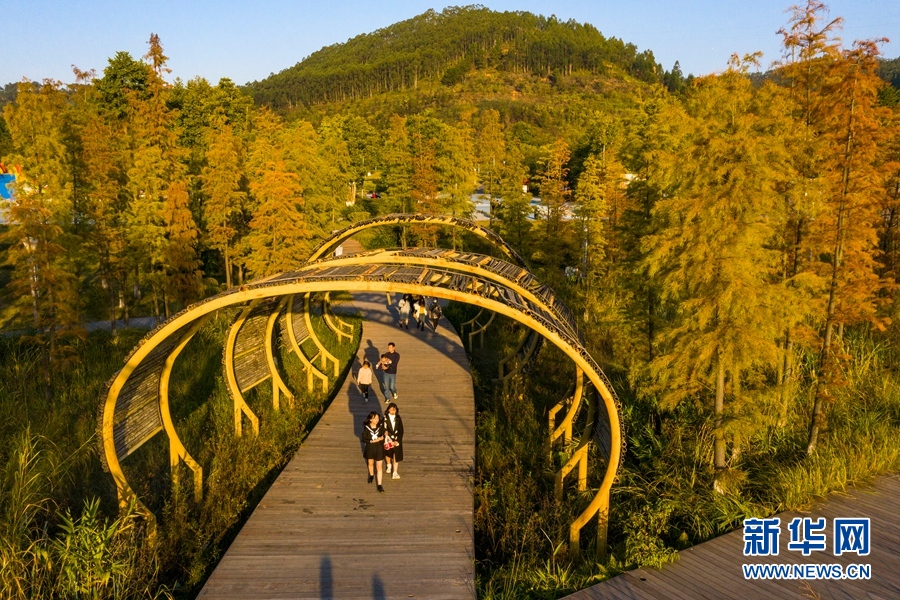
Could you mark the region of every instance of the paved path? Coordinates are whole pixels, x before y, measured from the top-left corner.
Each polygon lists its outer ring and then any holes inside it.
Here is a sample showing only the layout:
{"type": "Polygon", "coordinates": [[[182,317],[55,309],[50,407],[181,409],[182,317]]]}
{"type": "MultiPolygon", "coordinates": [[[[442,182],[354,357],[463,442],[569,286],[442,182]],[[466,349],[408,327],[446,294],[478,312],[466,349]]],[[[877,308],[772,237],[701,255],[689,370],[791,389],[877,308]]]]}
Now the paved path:
{"type": "Polygon", "coordinates": [[[846,599],[890,600],[900,598],[900,479],[899,475],[881,477],[871,486],[860,486],[841,494],[833,494],[809,512],[800,513],[790,512],[777,514],[781,520],[780,551],[777,557],[743,557],[743,528],[680,552],[679,561],[664,566],[661,570],[637,569],[568,596],[567,600],[616,599],[672,599],[676,600],[713,599],[813,599],[817,600],[846,599]],[[742,563],[753,564],[853,564],[871,564],[871,580],[744,580],[742,563]],[[856,517],[871,518],[871,553],[867,556],[848,554],[833,556],[833,518],[852,518],[856,517]],[[826,518],[826,552],[814,552],[808,557],[786,548],[790,539],[787,525],[797,516],[803,517],[826,518]]]}
{"type": "Polygon", "coordinates": [[[383,396],[379,389],[367,405],[349,377],[324,415],[259,504],[201,591],[199,598],[255,599],[334,598],[386,599],[391,598],[475,598],[472,479],[474,464],[474,396],[466,356],[460,340],[446,319],[441,320],[437,333],[398,329],[395,316],[386,309],[385,294],[356,295],[354,303],[366,317],[357,361],[364,356],[373,363],[393,340],[401,357],[398,372],[398,404],[405,428],[405,453],[400,480],[384,479],[386,493],[376,493],[375,484],[368,485],[358,439],[363,418],[371,410],[384,410],[383,396]]]}

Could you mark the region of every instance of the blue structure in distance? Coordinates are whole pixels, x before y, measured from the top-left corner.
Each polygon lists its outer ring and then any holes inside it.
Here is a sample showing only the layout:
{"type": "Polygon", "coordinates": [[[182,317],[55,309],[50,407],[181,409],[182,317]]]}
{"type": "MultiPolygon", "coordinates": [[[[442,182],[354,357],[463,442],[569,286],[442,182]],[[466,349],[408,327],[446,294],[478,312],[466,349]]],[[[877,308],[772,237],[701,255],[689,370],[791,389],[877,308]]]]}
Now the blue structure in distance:
{"type": "Polygon", "coordinates": [[[4,200],[10,200],[12,196],[12,191],[11,187],[7,187],[15,181],[15,175],[11,173],[0,173],[0,197],[4,200]]]}

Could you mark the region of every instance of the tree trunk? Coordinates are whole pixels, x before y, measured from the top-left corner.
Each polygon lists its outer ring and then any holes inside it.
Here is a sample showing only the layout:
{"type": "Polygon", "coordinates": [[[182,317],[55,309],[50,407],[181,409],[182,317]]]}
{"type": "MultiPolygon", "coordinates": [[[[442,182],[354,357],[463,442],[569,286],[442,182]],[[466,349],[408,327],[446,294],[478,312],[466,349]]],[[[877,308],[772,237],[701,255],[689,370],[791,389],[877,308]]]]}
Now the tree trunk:
{"type": "Polygon", "coordinates": [[[843,198],[838,212],[837,235],[833,257],[828,300],[826,311],[825,331],[820,355],[817,382],[811,421],[807,453],[813,454],[816,448],[818,436],[824,424],[824,403],[829,395],[828,388],[828,383],[831,367],[831,348],[835,324],[834,319],[837,301],[837,286],[842,258],[845,214],[844,202],[843,198]]]}
{"type": "Polygon", "coordinates": [[[834,319],[837,301],[837,286],[842,260],[847,213],[847,198],[850,176],[850,164],[853,151],[855,95],[850,96],[850,108],[842,176],[835,243],[832,260],[832,266],[826,317],[825,333],[820,358],[820,362],[809,435],[807,454],[815,453],[819,433],[824,425],[824,403],[829,394],[827,385],[831,366],[830,354],[834,327],[834,319]]]}
{"type": "Polygon", "coordinates": [[[781,371],[779,379],[780,391],[780,414],[777,427],[785,427],[787,423],[788,412],[790,400],[790,391],[792,388],[790,385],[793,380],[793,340],[789,327],[785,333],[784,356],[783,361],[779,368],[781,371]]]}
{"type": "Polygon", "coordinates": [[[151,288],[152,290],[154,314],[157,324],[160,318],[159,301],[159,296],[156,284],[153,284],[151,288]]]}
{"type": "Polygon", "coordinates": [[[655,303],[652,288],[648,287],[647,290],[648,305],[647,312],[647,331],[648,353],[648,363],[654,359],[654,337],[655,333],[654,328],[654,317],[655,303]]]}
{"type": "MultiPolygon", "coordinates": [[[[732,449],[730,459],[730,467],[734,469],[740,459],[741,451],[741,441],[740,432],[732,433],[731,439],[732,443],[732,449]]],[[[733,369],[732,374],[732,392],[733,402],[737,403],[739,401],[741,394],[741,378],[739,369],[733,369]]]]}
{"type": "Polygon", "coordinates": [[[722,427],[724,408],[725,368],[724,362],[720,355],[718,359],[718,367],[716,383],[715,412],[714,469],[715,468],[714,490],[719,493],[724,493],[720,480],[726,468],[725,461],[725,440],[722,427]]]}
{"type": "Polygon", "coordinates": [[[229,253],[229,248],[226,246],[224,253],[225,266],[226,282],[226,286],[229,291],[232,287],[232,272],[231,274],[232,267],[230,258],[229,253]]]}
{"type": "Polygon", "coordinates": [[[117,332],[116,305],[116,294],[111,279],[108,284],[109,286],[109,303],[111,332],[115,338],[117,332]]]}

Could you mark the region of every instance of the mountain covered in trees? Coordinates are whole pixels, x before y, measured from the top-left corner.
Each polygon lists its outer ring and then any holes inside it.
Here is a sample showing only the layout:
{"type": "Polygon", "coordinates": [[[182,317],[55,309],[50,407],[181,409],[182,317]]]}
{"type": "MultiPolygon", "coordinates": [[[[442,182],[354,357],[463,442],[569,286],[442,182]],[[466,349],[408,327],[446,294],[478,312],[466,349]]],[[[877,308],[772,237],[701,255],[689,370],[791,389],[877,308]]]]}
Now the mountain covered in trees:
{"type": "Polygon", "coordinates": [[[418,87],[423,80],[438,81],[448,85],[458,82],[469,70],[487,68],[518,73],[569,74],[577,70],[600,74],[627,74],[647,82],[659,82],[664,72],[649,50],[639,51],[635,45],[615,38],[605,38],[595,26],[524,12],[496,12],[480,6],[448,7],[440,13],[430,10],[413,18],[317,51],[293,67],[247,86],[248,90],[258,103],[281,107],[369,97],[379,93],[418,87]]]}

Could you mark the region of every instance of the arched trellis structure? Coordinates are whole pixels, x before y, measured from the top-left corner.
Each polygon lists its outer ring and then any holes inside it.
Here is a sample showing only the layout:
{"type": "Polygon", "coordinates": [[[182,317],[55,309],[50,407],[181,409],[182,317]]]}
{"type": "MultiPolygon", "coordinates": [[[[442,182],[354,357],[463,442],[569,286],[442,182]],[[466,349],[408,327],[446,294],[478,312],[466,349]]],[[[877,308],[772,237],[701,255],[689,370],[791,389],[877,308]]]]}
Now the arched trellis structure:
{"type": "MultiPolygon", "coordinates": [[[[116,483],[122,503],[135,497],[121,468],[121,460],[163,430],[169,438],[173,473],[182,459],[195,471],[195,494],[202,492],[202,478],[170,423],[167,383],[174,358],[199,328],[198,323],[217,311],[231,307],[243,307],[244,321],[256,313],[263,346],[271,344],[273,327],[293,298],[338,290],[420,294],[471,304],[503,315],[521,323],[558,347],[575,363],[579,378],[578,391],[589,382],[602,400],[601,406],[589,401],[587,425],[575,453],[558,477],[559,482],[576,464],[579,468],[579,489],[585,489],[588,444],[594,440],[607,462],[601,485],[594,499],[570,527],[571,552],[578,553],[581,528],[594,516],[598,516],[598,552],[605,552],[609,493],[622,459],[623,441],[620,428],[620,408],[614,392],[603,372],[584,348],[570,311],[556,300],[551,290],[529,280],[527,271],[504,261],[481,255],[431,250],[392,250],[321,260],[302,268],[228,291],[186,309],[149,334],[127,359],[125,367],[111,380],[103,401],[100,426],[104,462],[116,483]]],[[[258,359],[247,361],[246,385],[256,384],[267,376],[258,359]]],[[[269,362],[270,350],[264,350],[265,360],[274,388],[278,387],[277,372],[269,362]]],[[[560,427],[570,432],[576,410],[571,410],[560,427]]],[[[244,409],[235,396],[236,427],[244,409]]],[[[243,324],[236,329],[231,344],[236,347],[243,324]]],[[[235,380],[241,385],[234,353],[235,380]]]]}
{"type": "MultiPolygon", "coordinates": [[[[448,226],[464,229],[489,242],[505,254],[509,261],[524,270],[527,266],[520,254],[498,235],[472,221],[446,215],[439,215],[395,213],[358,222],[334,233],[315,249],[308,260],[310,263],[320,259],[331,250],[358,233],[369,229],[388,226],[402,226],[419,224],[448,226]]],[[[518,347],[508,356],[501,360],[500,371],[500,379],[505,381],[518,373],[525,373],[542,346],[542,338],[532,330],[526,330],[523,334],[518,347]],[[514,367],[507,372],[504,368],[508,365],[514,367]]],[[[490,315],[484,325],[480,325],[479,316],[484,312],[480,310],[478,315],[470,322],[464,324],[459,333],[465,343],[465,325],[472,325],[479,321],[479,327],[474,327],[468,335],[470,349],[474,336],[480,333],[482,342],[484,331],[493,320],[495,315],[490,315]]],[[[569,314],[567,320],[574,324],[574,318],[569,314]]],[[[526,270],[527,275],[531,277],[531,273],[526,270]]],[[[438,248],[437,252],[446,252],[438,248]]]]}
{"type": "Polygon", "coordinates": [[[526,267],[525,262],[519,253],[497,234],[480,226],[473,221],[461,219],[447,215],[438,215],[395,213],[357,222],[334,233],[320,244],[312,253],[307,262],[313,262],[325,256],[328,251],[358,233],[371,228],[401,225],[441,225],[464,229],[488,241],[499,249],[515,264],[521,267],[526,267]]]}

